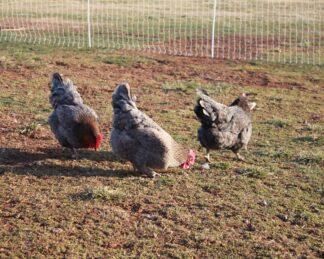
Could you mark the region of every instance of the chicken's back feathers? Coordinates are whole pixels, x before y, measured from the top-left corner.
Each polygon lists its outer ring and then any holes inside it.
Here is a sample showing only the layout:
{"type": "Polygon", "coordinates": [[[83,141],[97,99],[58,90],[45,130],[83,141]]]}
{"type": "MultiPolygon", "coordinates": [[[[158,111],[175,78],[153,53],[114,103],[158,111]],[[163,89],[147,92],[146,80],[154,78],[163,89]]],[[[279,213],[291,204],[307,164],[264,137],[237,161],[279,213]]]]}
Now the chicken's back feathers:
{"type": "Polygon", "coordinates": [[[100,144],[96,145],[97,139],[98,137],[101,140],[102,137],[99,128],[98,121],[97,123],[98,118],[96,114],[92,109],[87,106],[83,104],[84,105],[61,105],[55,109],[49,118],[49,123],[53,132],[55,136],[58,140],[61,145],[65,147],[78,148],[99,148],[100,144]]]}
{"type": "Polygon", "coordinates": [[[72,81],[68,79],[64,82],[59,73],[54,73],[52,77],[51,89],[50,102],[52,106],[54,109],[61,105],[82,105],[83,101],[75,86],[73,85],[72,81]]]}

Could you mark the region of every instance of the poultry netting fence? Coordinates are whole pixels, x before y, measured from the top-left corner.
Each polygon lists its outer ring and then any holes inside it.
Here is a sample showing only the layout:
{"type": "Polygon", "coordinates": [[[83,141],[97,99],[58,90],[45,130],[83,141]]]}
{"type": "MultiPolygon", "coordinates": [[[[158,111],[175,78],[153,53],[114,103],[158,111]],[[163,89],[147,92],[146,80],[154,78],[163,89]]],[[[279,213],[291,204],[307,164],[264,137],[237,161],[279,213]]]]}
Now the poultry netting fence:
{"type": "Polygon", "coordinates": [[[16,1],[0,0],[0,42],[6,41],[83,48],[135,49],[175,55],[201,56],[223,59],[262,60],[274,62],[313,64],[324,64],[324,24],[323,20],[324,12],[324,0],[165,0],[49,0],[22,0],[16,1]]]}

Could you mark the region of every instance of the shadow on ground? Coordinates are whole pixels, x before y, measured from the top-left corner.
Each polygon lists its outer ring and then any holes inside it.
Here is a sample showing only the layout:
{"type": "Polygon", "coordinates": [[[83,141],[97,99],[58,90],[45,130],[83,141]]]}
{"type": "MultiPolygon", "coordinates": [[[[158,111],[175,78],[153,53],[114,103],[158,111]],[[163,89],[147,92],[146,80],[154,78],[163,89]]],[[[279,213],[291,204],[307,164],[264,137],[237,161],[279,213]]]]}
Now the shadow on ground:
{"type": "MultiPolygon", "coordinates": [[[[47,159],[58,159],[63,161],[72,160],[72,152],[67,149],[59,149],[41,148],[34,151],[30,152],[20,149],[14,148],[0,148],[0,164],[7,165],[17,165],[23,163],[28,163],[46,160],[47,159]]],[[[109,161],[109,162],[118,161],[118,159],[112,152],[108,151],[79,150],[78,152],[80,160],[85,159],[98,162],[109,161]]]]}
{"type": "MultiPolygon", "coordinates": [[[[51,176],[89,177],[99,176],[123,178],[126,177],[133,176],[132,171],[121,170],[117,169],[105,169],[94,166],[87,166],[73,165],[79,163],[71,158],[71,153],[69,150],[55,149],[39,149],[34,152],[30,152],[19,149],[11,148],[0,148],[0,175],[5,172],[9,172],[20,175],[51,176]],[[71,161],[72,165],[70,166],[54,164],[48,163],[47,159],[57,159],[63,161],[71,161]]],[[[88,150],[80,150],[79,153],[80,160],[84,159],[99,162],[117,162],[119,161],[112,152],[106,151],[98,151],[96,152],[88,150]]]]}
{"type": "Polygon", "coordinates": [[[105,169],[93,167],[71,166],[49,165],[32,165],[27,167],[25,166],[21,167],[21,166],[14,167],[6,166],[0,166],[0,175],[6,172],[10,172],[14,174],[21,175],[31,175],[43,177],[44,176],[56,176],[79,177],[92,177],[97,176],[122,178],[129,177],[133,176],[132,171],[109,169],[105,169]]]}

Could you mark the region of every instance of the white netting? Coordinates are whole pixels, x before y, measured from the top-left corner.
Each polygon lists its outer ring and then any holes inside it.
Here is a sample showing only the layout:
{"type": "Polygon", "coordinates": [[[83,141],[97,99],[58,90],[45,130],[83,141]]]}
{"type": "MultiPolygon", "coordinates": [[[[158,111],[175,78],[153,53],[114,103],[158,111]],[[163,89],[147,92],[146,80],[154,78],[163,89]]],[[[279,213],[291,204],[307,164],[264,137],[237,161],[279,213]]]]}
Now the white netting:
{"type": "Polygon", "coordinates": [[[24,0],[18,1],[0,0],[0,42],[9,41],[83,48],[88,47],[130,49],[135,49],[167,54],[214,57],[220,59],[263,60],[273,62],[319,64],[324,64],[324,49],[323,45],[324,31],[324,0],[318,0],[159,0],[24,0]]]}

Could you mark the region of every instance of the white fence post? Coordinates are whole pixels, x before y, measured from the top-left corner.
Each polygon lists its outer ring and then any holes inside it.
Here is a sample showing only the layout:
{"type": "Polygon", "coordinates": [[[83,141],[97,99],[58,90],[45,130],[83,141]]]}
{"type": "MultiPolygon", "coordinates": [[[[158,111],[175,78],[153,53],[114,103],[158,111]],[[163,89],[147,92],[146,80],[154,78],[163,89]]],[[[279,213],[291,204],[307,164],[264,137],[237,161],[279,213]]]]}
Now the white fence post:
{"type": "Polygon", "coordinates": [[[213,17],[212,32],[212,36],[211,49],[212,47],[211,52],[211,57],[214,58],[214,54],[215,42],[215,35],[216,19],[216,8],[217,0],[214,0],[213,11],[213,17]]]}
{"type": "Polygon", "coordinates": [[[87,16],[88,32],[88,45],[90,49],[92,47],[91,38],[92,38],[91,35],[91,20],[90,13],[91,15],[90,8],[90,0],[88,0],[87,3],[87,16]]]}

